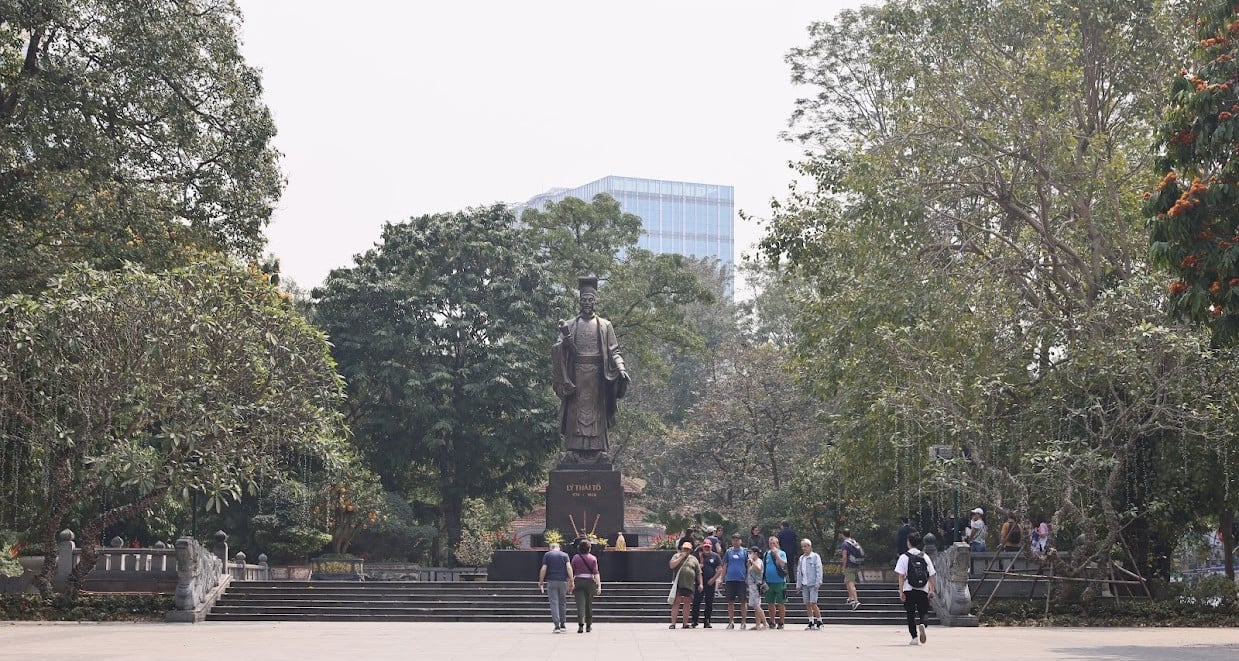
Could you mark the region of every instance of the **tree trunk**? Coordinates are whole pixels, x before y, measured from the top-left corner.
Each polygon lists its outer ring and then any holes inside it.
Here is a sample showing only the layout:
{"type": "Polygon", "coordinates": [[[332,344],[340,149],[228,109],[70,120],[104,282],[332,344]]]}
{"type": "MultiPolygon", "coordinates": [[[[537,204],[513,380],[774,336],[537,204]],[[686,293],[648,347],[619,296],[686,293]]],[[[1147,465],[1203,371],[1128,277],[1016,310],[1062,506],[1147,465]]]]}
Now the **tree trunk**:
{"type": "Polygon", "coordinates": [[[166,494],[168,486],[158,488],[136,501],[120,507],[111,509],[92,520],[83,531],[81,553],[68,579],[69,597],[75,600],[86,577],[94,570],[98,556],[100,536],[104,530],[110,526],[128,519],[140,511],[146,510],[166,494]]]}
{"type": "Polygon", "coordinates": [[[1219,517],[1220,523],[1220,535],[1223,546],[1223,553],[1225,572],[1226,577],[1232,582],[1235,580],[1233,551],[1235,544],[1233,533],[1235,522],[1235,513],[1233,509],[1229,507],[1223,507],[1219,517]]]}
{"type": "Polygon", "coordinates": [[[461,539],[462,529],[463,498],[457,495],[444,495],[443,504],[443,522],[446,539],[446,547],[443,552],[448,567],[456,567],[455,550],[461,539]]]}

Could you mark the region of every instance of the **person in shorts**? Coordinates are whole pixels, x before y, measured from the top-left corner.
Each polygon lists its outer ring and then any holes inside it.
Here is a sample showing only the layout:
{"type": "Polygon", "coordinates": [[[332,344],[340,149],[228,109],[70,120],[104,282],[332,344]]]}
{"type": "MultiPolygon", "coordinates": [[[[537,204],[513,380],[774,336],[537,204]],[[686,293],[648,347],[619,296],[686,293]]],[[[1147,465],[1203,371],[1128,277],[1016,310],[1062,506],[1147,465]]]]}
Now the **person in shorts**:
{"type": "Polygon", "coordinates": [[[856,585],[861,564],[863,560],[863,550],[860,544],[852,537],[849,529],[843,529],[841,533],[843,538],[840,548],[841,561],[843,568],[844,581],[848,596],[847,603],[853,611],[860,607],[856,585]]]}
{"type": "Polygon", "coordinates": [[[800,555],[798,560],[796,573],[797,581],[806,609],[808,620],[807,630],[820,630],[824,624],[818,602],[819,589],[823,581],[823,568],[820,555],[813,551],[811,541],[807,538],[800,541],[800,555]]]}
{"type": "Polygon", "coordinates": [[[742,613],[741,624],[743,629],[744,617],[743,612],[745,604],[746,592],[747,561],[748,551],[742,545],[742,534],[734,533],[731,537],[731,547],[725,550],[722,555],[723,564],[724,596],[727,602],[728,616],[727,629],[734,629],[734,616],[736,604],[740,604],[742,613]]]}
{"type": "Polygon", "coordinates": [[[770,610],[768,618],[769,625],[774,628],[783,629],[786,621],[786,596],[787,576],[790,572],[787,561],[787,555],[780,547],[778,537],[772,536],[768,540],[768,550],[763,558],[764,568],[764,575],[768,588],[765,595],[765,600],[770,610]],[[779,569],[783,569],[783,575],[779,574],[779,569]]]}
{"type": "Polygon", "coordinates": [[[746,625],[747,610],[751,608],[754,612],[755,623],[754,630],[769,628],[763,609],[761,601],[761,591],[760,587],[763,583],[762,577],[764,572],[764,567],[761,548],[752,545],[749,550],[746,579],[747,600],[742,603],[741,616],[741,630],[745,629],[746,625]]]}

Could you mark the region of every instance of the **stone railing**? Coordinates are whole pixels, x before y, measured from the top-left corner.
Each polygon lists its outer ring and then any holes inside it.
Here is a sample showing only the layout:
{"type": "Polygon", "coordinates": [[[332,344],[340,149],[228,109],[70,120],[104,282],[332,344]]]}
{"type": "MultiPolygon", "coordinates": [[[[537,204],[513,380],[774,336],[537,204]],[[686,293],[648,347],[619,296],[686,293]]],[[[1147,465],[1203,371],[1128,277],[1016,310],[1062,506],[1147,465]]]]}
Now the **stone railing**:
{"type": "Polygon", "coordinates": [[[237,552],[234,562],[228,562],[228,572],[233,580],[244,581],[271,581],[271,575],[270,568],[267,562],[268,558],[265,553],[258,556],[258,564],[246,564],[247,557],[244,552],[237,552]]]}
{"type": "Polygon", "coordinates": [[[972,597],[969,585],[969,569],[972,559],[968,543],[956,542],[942,552],[938,553],[933,535],[927,535],[925,548],[933,563],[937,574],[935,582],[935,593],[931,600],[931,604],[940,621],[947,626],[978,626],[978,618],[971,614],[972,597]]]}
{"type": "MultiPolygon", "coordinates": [[[[198,622],[203,620],[207,612],[231,580],[231,576],[224,573],[225,560],[215,553],[208,550],[194,538],[184,537],[176,541],[177,583],[174,599],[174,610],[168,613],[166,619],[170,622],[198,622]]],[[[217,533],[217,546],[221,544],[226,554],[226,535],[217,533]]]]}

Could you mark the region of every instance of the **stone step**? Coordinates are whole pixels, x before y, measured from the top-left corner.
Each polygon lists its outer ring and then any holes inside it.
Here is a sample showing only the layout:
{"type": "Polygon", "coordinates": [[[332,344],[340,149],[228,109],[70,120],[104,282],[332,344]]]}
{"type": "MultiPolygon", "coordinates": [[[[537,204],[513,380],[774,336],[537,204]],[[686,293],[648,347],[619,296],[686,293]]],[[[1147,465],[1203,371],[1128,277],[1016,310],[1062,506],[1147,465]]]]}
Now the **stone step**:
{"type": "MultiPolygon", "coordinates": [[[[217,600],[216,608],[228,608],[232,606],[264,606],[268,608],[365,608],[408,608],[445,609],[492,608],[512,610],[545,608],[547,599],[514,601],[506,600],[468,600],[410,599],[393,600],[373,599],[241,599],[227,597],[217,600]]],[[[595,602],[595,608],[605,608],[615,610],[644,610],[664,605],[665,601],[612,600],[604,597],[595,602]]],[[[902,610],[903,606],[896,599],[891,601],[871,601],[860,607],[869,610],[902,610]]],[[[818,603],[819,609],[825,613],[846,613],[853,609],[844,604],[832,604],[818,603]]],[[[793,603],[788,605],[788,611],[804,611],[804,604],[793,603]]],[[[715,602],[715,609],[727,609],[726,603],[715,602]]]]}
{"type": "MultiPolygon", "coordinates": [[[[549,613],[527,613],[510,615],[434,613],[380,613],[351,611],[278,613],[220,612],[213,611],[206,618],[211,621],[340,621],[361,622],[365,621],[448,622],[499,622],[522,623],[549,623],[549,613]]],[[[827,626],[851,625],[878,625],[903,626],[906,621],[901,612],[897,615],[882,614],[865,617],[836,617],[824,614],[824,621],[827,626]]],[[[651,615],[613,614],[595,610],[595,623],[646,623],[655,628],[664,628],[668,620],[668,612],[651,615]]],[[[793,630],[805,628],[805,617],[789,614],[787,627],[793,630]]],[[[716,613],[713,619],[714,628],[722,629],[726,624],[726,615],[716,613]]],[[[565,619],[571,624],[575,621],[575,613],[569,613],[565,619]]],[[[937,625],[937,621],[931,618],[930,625],[937,625]]],[[[753,619],[750,613],[748,620],[751,627],[753,619]]]]}
{"type": "MultiPolygon", "coordinates": [[[[549,617],[546,597],[530,582],[433,583],[361,582],[247,582],[233,582],[207,618],[212,620],[401,621],[457,622],[468,621],[545,622],[549,617]]],[[[603,594],[594,605],[598,621],[662,623],[668,618],[666,583],[614,583],[606,585],[603,594]]],[[[827,624],[903,624],[904,614],[893,584],[869,584],[857,593],[865,605],[854,611],[844,604],[846,593],[840,585],[823,590],[820,605],[827,624]]],[[[803,623],[805,610],[794,587],[789,593],[788,620],[803,623]]],[[[725,618],[726,600],[716,598],[714,621],[725,618]]],[[[569,598],[569,620],[575,617],[575,603],[569,598]]]]}

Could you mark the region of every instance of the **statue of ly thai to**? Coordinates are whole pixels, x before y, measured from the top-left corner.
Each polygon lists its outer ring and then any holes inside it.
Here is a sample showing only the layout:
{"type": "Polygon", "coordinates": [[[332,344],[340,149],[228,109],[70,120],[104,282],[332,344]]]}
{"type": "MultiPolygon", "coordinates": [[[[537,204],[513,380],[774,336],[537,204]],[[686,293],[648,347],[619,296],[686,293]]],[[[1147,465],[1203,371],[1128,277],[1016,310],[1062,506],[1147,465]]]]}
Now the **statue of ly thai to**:
{"type": "Polygon", "coordinates": [[[580,277],[578,281],[580,314],[573,319],[560,321],[558,339],[552,348],[553,388],[560,401],[560,431],[564,438],[564,454],[560,464],[610,464],[608,429],[614,425],[619,400],[624,397],[630,381],[612,323],[596,315],[598,281],[597,277],[580,277]]]}

